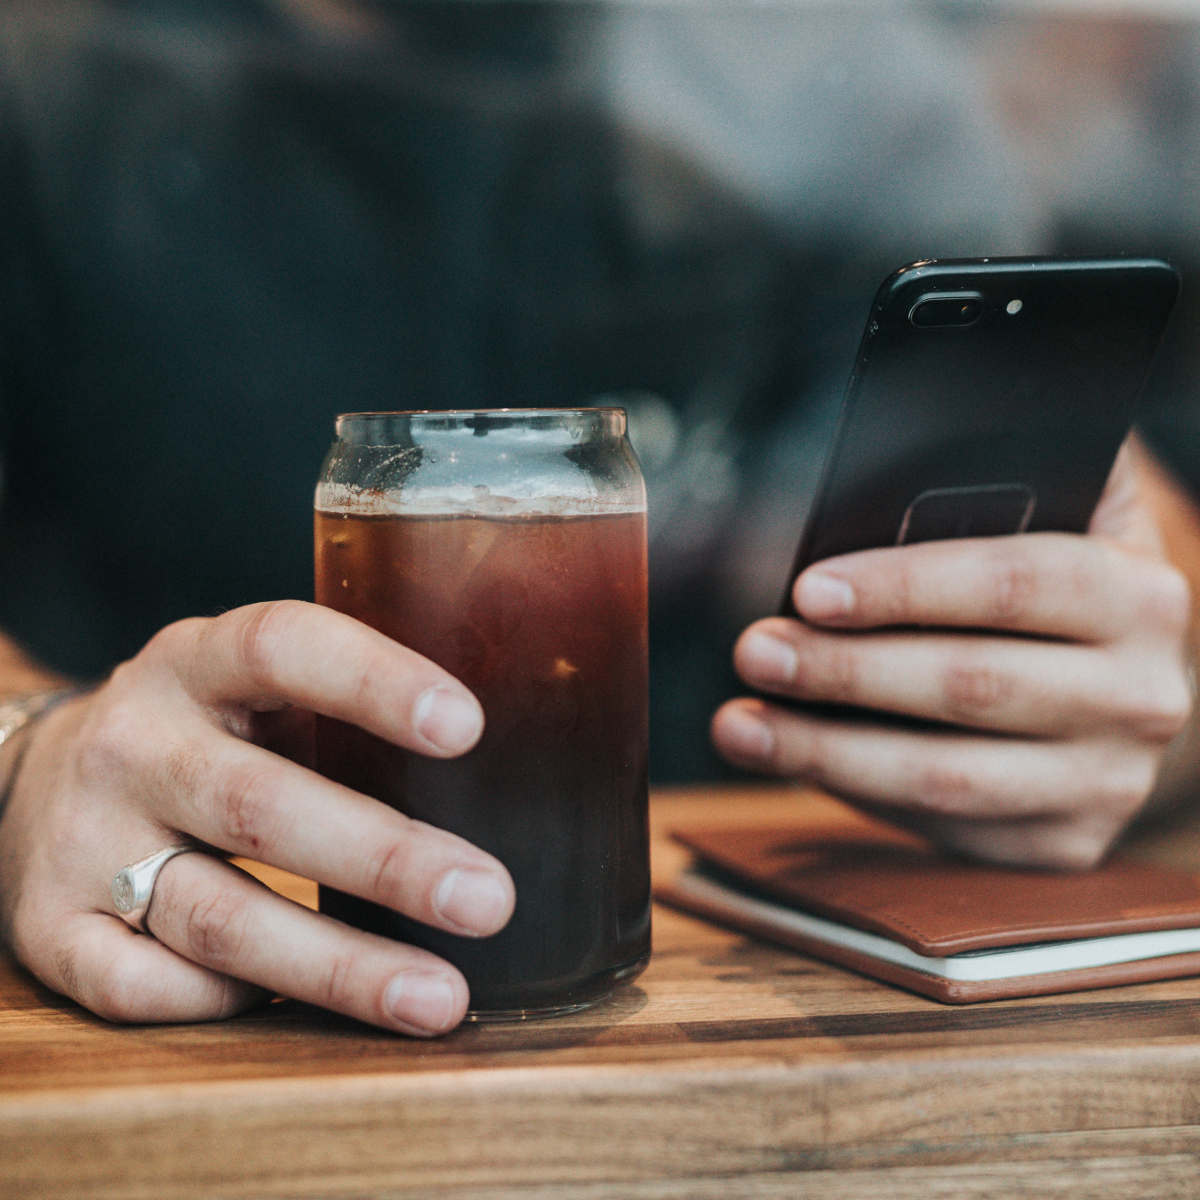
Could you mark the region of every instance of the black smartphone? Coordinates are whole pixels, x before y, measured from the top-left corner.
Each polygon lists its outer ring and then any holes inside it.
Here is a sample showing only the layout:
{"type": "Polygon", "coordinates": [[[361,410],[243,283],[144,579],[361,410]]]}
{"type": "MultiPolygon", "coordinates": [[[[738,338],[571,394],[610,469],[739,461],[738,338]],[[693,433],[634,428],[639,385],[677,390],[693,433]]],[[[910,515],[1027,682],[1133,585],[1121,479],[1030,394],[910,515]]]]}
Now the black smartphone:
{"type": "Polygon", "coordinates": [[[903,267],[884,281],[875,298],[847,390],[834,440],[788,583],[782,612],[792,615],[791,584],[814,561],[858,550],[945,538],[1086,529],[1119,449],[1132,424],[1134,407],[1178,295],[1179,275],[1166,261],[1130,258],[1105,260],[1001,259],[922,261],[903,267]]]}

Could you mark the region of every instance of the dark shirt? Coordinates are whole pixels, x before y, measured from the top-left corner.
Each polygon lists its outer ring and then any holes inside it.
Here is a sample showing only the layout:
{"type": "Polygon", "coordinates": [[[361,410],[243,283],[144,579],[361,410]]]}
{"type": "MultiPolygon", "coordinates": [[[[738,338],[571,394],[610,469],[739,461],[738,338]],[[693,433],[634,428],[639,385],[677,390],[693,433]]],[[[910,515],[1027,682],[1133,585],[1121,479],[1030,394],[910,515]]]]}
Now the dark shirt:
{"type": "Polygon", "coordinates": [[[909,254],[887,247],[864,261],[826,232],[819,245],[786,235],[742,196],[675,148],[615,119],[591,88],[589,46],[598,10],[560,5],[391,5],[393,34],[367,50],[320,42],[254,3],[47,3],[6,5],[0,25],[0,423],[5,482],[0,517],[0,624],[53,668],[99,677],[169,621],[278,597],[311,598],[311,491],[338,411],[590,404],[598,399],[656,397],[695,444],[736,481],[732,487],[692,487],[654,534],[653,771],[657,779],[699,777],[716,770],[705,736],[708,712],[734,686],[727,660],[738,620],[717,599],[733,509],[780,431],[847,370],[872,287],[909,254]]]}

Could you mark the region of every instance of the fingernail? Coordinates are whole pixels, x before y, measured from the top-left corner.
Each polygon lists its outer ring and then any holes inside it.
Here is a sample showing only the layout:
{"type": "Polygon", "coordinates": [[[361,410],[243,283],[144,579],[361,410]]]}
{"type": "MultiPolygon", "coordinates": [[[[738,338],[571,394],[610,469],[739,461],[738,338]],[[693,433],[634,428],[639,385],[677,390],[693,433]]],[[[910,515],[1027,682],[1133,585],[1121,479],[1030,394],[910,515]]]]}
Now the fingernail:
{"type": "Polygon", "coordinates": [[[427,972],[409,971],[396,976],[389,984],[385,992],[384,1001],[388,1010],[397,1021],[421,1031],[443,1033],[456,1024],[459,1016],[459,1007],[454,987],[443,975],[427,972]]]}
{"type": "Polygon", "coordinates": [[[465,869],[453,869],[446,874],[437,886],[433,900],[434,908],[438,915],[470,935],[485,936],[497,931],[506,923],[511,909],[510,893],[504,882],[495,872],[465,869]]]}
{"type": "Polygon", "coordinates": [[[803,617],[815,620],[826,620],[845,616],[853,611],[856,601],[854,590],[845,580],[820,572],[809,571],[799,578],[795,600],[798,612],[803,617]]]}
{"type": "Polygon", "coordinates": [[[760,631],[756,631],[746,635],[739,647],[738,662],[749,682],[784,683],[792,681],[797,674],[798,660],[796,652],[790,644],[760,631]]]}
{"type": "Polygon", "coordinates": [[[478,703],[442,687],[426,689],[418,698],[414,706],[413,719],[416,730],[424,739],[448,755],[463,753],[476,743],[483,730],[483,717],[478,703]]]}
{"type": "Polygon", "coordinates": [[[733,757],[745,760],[758,761],[769,760],[775,751],[775,736],[770,726],[742,707],[730,707],[723,713],[720,725],[722,749],[733,757]]]}

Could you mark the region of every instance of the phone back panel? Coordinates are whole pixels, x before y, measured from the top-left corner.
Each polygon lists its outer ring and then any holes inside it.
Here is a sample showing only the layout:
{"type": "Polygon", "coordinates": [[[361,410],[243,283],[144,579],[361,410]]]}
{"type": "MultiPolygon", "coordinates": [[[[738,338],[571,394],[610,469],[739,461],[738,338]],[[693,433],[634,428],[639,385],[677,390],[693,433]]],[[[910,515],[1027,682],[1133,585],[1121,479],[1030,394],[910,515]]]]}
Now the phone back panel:
{"type": "Polygon", "coordinates": [[[1158,260],[997,260],[917,263],[886,280],[876,297],[843,407],[833,449],[803,537],[791,579],[813,561],[853,551],[944,537],[991,535],[1043,530],[1084,532],[1133,417],[1133,409],[1180,288],[1176,271],[1158,260]],[[957,294],[978,307],[979,317],[966,326],[919,327],[910,316],[923,300],[957,294]]]}

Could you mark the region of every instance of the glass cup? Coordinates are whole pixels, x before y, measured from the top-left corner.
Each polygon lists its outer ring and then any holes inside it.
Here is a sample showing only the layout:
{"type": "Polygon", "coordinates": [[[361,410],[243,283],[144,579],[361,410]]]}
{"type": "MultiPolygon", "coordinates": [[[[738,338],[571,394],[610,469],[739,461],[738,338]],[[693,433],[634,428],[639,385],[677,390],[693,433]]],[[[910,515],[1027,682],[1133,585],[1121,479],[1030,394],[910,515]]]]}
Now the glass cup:
{"type": "Polygon", "coordinates": [[[647,788],[648,696],[647,562],[644,482],[619,409],[347,414],[341,417],[315,493],[316,602],[349,614],[437,662],[471,689],[483,705],[487,725],[478,746],[458,760],[436,760],[399,749],[348,724],[319,718],[316,759],[321,773],[421,820],[458,834],[502,860],[516,883],[516,909],[506,929],[484,940],[454,936],[328,887],[320,889],[320,909],[349,924],[427,948],[460,968],[471,990],[469,1019],[516,1019],[584,1008],[641,971],[649,958],[650,902],[647,788]]]}

